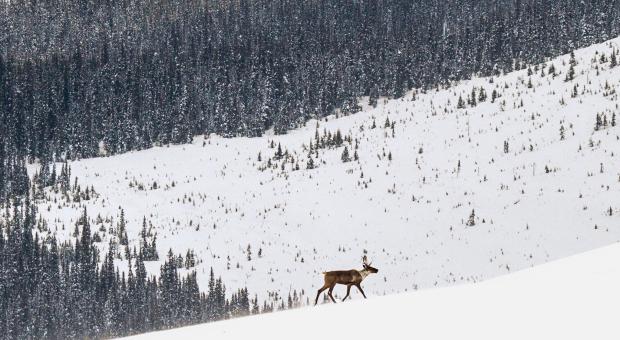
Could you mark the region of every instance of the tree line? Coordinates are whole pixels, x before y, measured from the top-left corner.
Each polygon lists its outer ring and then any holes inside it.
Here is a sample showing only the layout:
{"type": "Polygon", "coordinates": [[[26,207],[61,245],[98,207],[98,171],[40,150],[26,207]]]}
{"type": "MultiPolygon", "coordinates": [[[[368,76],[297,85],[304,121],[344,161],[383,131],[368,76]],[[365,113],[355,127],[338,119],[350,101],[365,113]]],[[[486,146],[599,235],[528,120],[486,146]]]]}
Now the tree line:
{"type": "MultiPolygon", "coordinates": [[[[75,241],[59,242],[52,233],[38,233],[41,221],[35,204],[31,203],[30,194],[22,200],[12,200],[3,205],[5,219],[0,220],[0,334],[7,339],[58,339],[99,338],[114,337],[211,321],[261,312],[257,298],[249,299],[247,287],[240,289],[227,296],[226,288],[221,278],[216,278],[212,269],[207,291],[201,292],[196,279],[196,271],[181,275],[174,252],[169,251],[158,276],[149,275],[145,267],[145,254],[149,251],[141,242],[140,249],[129,253],[127,258],[128,268],[120,271],[114,264],[115,248],[112,243],[103,257],[91,233],[90,222],[86,208],[76,223],[75,241]]],[[[265,301],[262,311],[270,311],[273,307],[265,301]]]]}
{"type": "Polygon", "coordinates": [[[104,0],[17,0],[0,2],[0,142],[0,190],[19,193],[20,184],[6,184],[8,177],[19,183],[21,160],[93,157],[147,148],[156,144],[187,143],[194,135],[213,132],[228,136],[258,136],[271,127],[279,134],[308,120],[338,111],[346,114],[358,111],[357,98],[368,95],[373,103],[378,96],[400,97],[412,87],[427,87],[480,74],[508,71],[618,35],[620,5],[614,0],[577,1],[475,0],[417,0],[312,0],[308,1],[278,0],[104,0]]]}

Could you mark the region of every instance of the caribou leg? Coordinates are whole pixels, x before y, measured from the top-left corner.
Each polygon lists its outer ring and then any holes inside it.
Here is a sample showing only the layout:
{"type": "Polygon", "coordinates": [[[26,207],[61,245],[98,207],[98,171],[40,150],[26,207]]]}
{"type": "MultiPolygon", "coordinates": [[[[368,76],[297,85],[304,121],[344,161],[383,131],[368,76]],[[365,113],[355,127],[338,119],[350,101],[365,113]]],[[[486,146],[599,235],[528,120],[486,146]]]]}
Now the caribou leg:
{"type": "Polygon", "coordinates": [[[343,301],[345,301],[349,295],[350,293],[350,291],[352,284],[348,284],[347,287],[347,292],[345,296],[342,300],[343,301]]]}
{"type": "Polygon", "coordinates": [[[322,287],[318,290],[317,295],[315,301],[315,306],[318,302],[318,300],[320,295],[323,291],[329,287],[330,286],[324,286],[322,287]]]}
{"type": "Polygon", "coordinates": [[[332,285],[328,291],[328,295],[334,304],[335,302],[336,304],[336,302],[333,296],[332,297],[332,292],[334,288],[335,284],[333,285],[332,285]]]}
{"type": "Polygon", "coordinates": [[[365,299],[366,297],[366,296],[360,285],[361,284],[356,284],[356,286],[358,289],[362,294],[365,299]]]}

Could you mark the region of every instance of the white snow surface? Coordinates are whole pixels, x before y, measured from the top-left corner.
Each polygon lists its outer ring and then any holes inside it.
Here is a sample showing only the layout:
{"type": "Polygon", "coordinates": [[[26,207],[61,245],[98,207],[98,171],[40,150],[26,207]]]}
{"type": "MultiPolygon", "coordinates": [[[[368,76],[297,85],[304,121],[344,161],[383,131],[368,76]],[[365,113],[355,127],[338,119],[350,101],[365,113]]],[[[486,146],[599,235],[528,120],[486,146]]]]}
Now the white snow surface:
{"type": "MultiPolygon", "coordinates": [[[[177,255],[193,248],[200,262],[195,268],[202,289],[206,289],[211,266],[223,279],[228,292],[245,286],[262,301],[272,291],[284,297],[295,291],[304,292],[303,301],[311,300],[322,283],[321,271],[360,268],[363,251],[380,271],[364,280],[363,287],[369,296],[477,282],[619,241],[620,235],[620,126],[594,131],[596,113],[606,113],[608,121],[618,108],[616,89],[620,84],[620,69],[598,61],[602,52],[609,56],[620,42],[619,38],[576,51],[575,79],[565,83],[569,55],[546,61],[544,77],[539,68],[530,78],[526,69],[499,76],[464,81],[447,88],[411,92],[397,100],[381,99],[376,109],[365,105],[359,114],[308,121],[306,125],[285,135],[268,135],[258,138],[223,138],[216,136],[197,136],[192,144],[156,147],[143,151],[71,162],[72,174],[83,188],[93,186],[98,198],[78,204],[40,203],[40,213],[51,222],[50,229],[59,239],[69,239],[85,203],[95,232],[100,228],[94,217],[111,220],[103,229],[117,224],[121,206],[127,216],[130,247],[138,246],[143,216],[152,221],[162,261],[170,247],[177,255]],[[307,144],[314,139],[317,123],[320,134],[339,131],[359,142],[359,161],[341,162],[343,148],[319,150],[318,169],[306,170],[307,144]],[[262,170],[276,150],[270,147],[271,140],[294,156],[302,169],[294,172],[289,161],[281,171],[281,161],[274,161],[274,168],[262,170]],[[488,99],[474,107],[456,109],[459,95],[465,100],[473,87],[485,89],[488,99]],[[476,215],[474,226],[465,225],[473,208],[476,215]],[[395,123],[394,133],[384,126],[386,118],[395,123]],[[549,65],[554,64],[559,76],[548,76],[549,65]],[[144,184],[145,190],[130,186],[130,182],[144,184]],[[494,88],[501,97],[490,103],[494,88]],[[560,126],[565,128],[565,140],[560,140],[560,126]],[[250,262],[245,251],[249,244],[252,252],[250,262]],[[509,142],[509,153],[504,153],[504,140],[509,142]],[[578,95],[570,97],[577,84],[578,95]],[[159,188],[150,189],[155,180],[159,188]]],[[[457,307],[466,318],[469,308],[480,309],[464,293],[463,300],[472,302],[472,306],[439,305],[446,314],[457,307]]],[[[357,332],[373,324],[368,321],[348,324],[343,320],[342,328],[357,332]]],[[[425,295],[404,295],[412,303],[445,293],[433,290],[425,295]]],[[[405,316],[412,329],[426,311],[405,316]]],[[[387,305],[404,297],[400,295],[371,302],[387,305]]],[[[99,246],[104,252],[112,234],[107,230],[99,246]]],[[[146,264],[150,272],[157,275],[161,261],[146,264]]],[[[308,322],[304,330],[325,327],[308,322]]],[[[345,289],[337,288],[334,295],[342,297],[345,289]]],[[[126,267],[126,260],[117,260],[118,266],[126,267]]],[[[433,313],[441,320],[439,309],[426,312],[433,313]]],[[[469,286],[453,290],[476,290],[469,286]]],[[[391,314],[400,321],[405,315],[391,314]]],[[[362,296],[354,291],[353,300],[362,296]]],[[[348,145],[351,156],[355,146],[348,145]]]]}
{"type": "Polygon", "coordinates": [[[317,307],[309,307],[139,335],[126,338],[135,340],[184,339],[413,339],[516,339],[618,339],[620,335],[617,319],[620,296],[620,265],[620,243],[483,282],[373,298],[317,307]]]}

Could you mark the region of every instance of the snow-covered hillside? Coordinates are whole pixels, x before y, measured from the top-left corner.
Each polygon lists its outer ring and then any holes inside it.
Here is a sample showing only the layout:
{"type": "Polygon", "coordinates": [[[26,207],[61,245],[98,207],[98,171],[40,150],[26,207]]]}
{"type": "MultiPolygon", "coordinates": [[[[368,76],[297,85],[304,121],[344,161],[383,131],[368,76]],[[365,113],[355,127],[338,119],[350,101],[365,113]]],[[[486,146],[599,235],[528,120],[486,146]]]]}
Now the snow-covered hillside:
{"type": "Polygon", "coordinates": [[[374,339],[378,338],[405,339],[617,339],[620,335],[617,325],[617,309],[620,302],[620,265],[620,243],[607,247],[480,283],[373,298],[313,308],[309,307],[295,310],[255,316],[140,335],[128,339],[258,339],[339,339],[374,339]]]}
{"type": "MultiPolygon", "coordinates": [[[[325,270],[360,268],[364,251],[380,272],[363,282],[368,296],[479,281],[615,242],[620,238],[620,128],[611,120],[619,105],[616,89],[620,84],[620,67],[612,68],[608,58],[620,42],[616,39],[575,52],[574,80],[565,81],[570,68],[568,55],[513,73],[463,82],[450,87],[411,92],[399,100],[380,100],[375,109],[367,105],[355,115],[308,122],[305,126],[286,135],[226,139],[215,136],[198,136],[191,145],[166,146],[110,157],[71,162],[72,173],[82,187],[93,187],[97,194],[91,200],[65,204],[62,199],[41,203],[40,211],[60,239],[70,238],[83,205],[87,206],[93,229],[102,237],[101,248],[106,249],[123,209],[126,219],[130,247],[138,246],[144,217],[152,226],[161,260],[169,249],[184,256],[190,248],[197,255],[198,282],[206,289],[210,266],[221,276],[229,289],[244,287],[264,298],[272,291],[285,298],[290,294],[303,292],[302,302],[312,299],[322,280],[320,273],[325,270]],[[326,134],[336,135],[339,130],[344,140],[341,146],[316,149],[317,133],[320,146],[326,134]],[[600,130],[595,131],[596,114],[602,114],[600,130]],[[351,161],[341,161],[345,144],[351,161]],[[316,168],[307,169],[309,153],[316,168]],[[473,90],[476,103],[466,103],[473,90]],[[283,156],[276,156],[280,144],[283,156]]],[[[160,262],[151,262],[148,269],[157,274],[160,262]]],[[[372,323],[342,325],[355,328],[372,323]]],[[[334,293],[342,298],[345,291],[341,288],[334,293]]],[[[123,252],[120,248],[118,264],[122,265],[123,252]]]]}

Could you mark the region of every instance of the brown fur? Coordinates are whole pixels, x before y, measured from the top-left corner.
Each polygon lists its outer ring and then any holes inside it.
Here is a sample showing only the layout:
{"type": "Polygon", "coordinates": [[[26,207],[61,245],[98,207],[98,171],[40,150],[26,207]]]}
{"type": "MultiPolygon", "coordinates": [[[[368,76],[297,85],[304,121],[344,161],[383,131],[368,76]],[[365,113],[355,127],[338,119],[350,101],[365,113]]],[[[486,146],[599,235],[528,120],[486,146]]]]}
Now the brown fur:
{"type": "Polygon", "coordinates": [[[377,269],[372,267],[366,263],[366,259],[364,257],[364,269],[361,271],[356,270],[336,271],[332,271],[324,272],[324,285],[318,290],[315,302],[315,306],[318,302],[319,295],[325,290],[329,288],[327,295],[328,294],[333,303],[337,303],[331,294],[336,284],[347,285],[347,293],[343,300],[344,302],[349,295],[351,287],[355,285],[366,299],[366,296],[360,285],[363,279],[370,273],[378,273],[377,269]]]}

